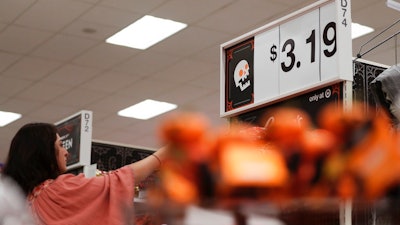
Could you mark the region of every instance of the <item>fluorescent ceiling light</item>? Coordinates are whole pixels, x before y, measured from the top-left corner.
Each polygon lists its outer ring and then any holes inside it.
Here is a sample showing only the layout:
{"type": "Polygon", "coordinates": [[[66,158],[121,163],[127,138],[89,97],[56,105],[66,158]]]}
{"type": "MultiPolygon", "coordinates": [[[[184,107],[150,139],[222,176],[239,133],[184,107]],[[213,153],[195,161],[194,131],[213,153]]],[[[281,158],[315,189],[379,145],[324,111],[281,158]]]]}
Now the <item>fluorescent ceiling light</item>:
{"type": "Polygon", "coordinates": [[[126,117],[136,118],[137,119],[146,120],[177,108],[177,105],[165,102],[156,101],[154,100],[148,99],[146,100],[119,111],[118,115],[126,117]]]}
{"type": "Polygon", "coordinates": [[[400,11],[400,2],[393,0],[387,0],[386,5],[389,7],[398,11],[400,11]]]}
{"type": "Polygon", "coordinates": [[[352,23],[352,39],[355,39],[362,36],[372,32],[375,30],[373,28],[356,23],[352,23]]]}
{"type": "Polygon", "coordinates": [[[12,122],[20,118],[21,118],[21,114],[10,112],[0,111],[0,127],[3,127],[12,122]]]}
{"type": "Polygon", "coordinates": [[[144,50],[153,45],[170,36],[183,29],[188,26],[186,24],[166,19],[159,18],[147,15],[140,19],[115,34],[107,39],[106,42],[111,44],[120,45],[133,48],[144,50]]]}

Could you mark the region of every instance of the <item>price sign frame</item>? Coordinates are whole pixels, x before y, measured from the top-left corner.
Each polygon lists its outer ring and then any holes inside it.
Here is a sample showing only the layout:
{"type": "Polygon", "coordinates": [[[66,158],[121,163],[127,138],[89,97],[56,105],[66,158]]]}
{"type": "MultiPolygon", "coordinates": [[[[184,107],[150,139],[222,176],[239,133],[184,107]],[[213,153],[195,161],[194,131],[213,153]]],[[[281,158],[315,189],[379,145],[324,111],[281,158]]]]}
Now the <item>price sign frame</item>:
{"type": "Polygon", "coordinates": [[[67,163],[67,170],[75,169],[76,168],[91,165],[91,155],[93,122],[93,111],[83,110],[78,112],[55,123],[57,129],[61,139],[62,144],[66,148],[69,153],[69,157],[67,163]]]}
{"type": "Polygon", "coordinates": [[[220,117],[230,117],[262,107],[269,104],[275,103],[324,86],[339,82],[353,80],[352,59],[351,16],[351,0],[321,0],[310,5],[223,44],[220,47],[220,117]]]}

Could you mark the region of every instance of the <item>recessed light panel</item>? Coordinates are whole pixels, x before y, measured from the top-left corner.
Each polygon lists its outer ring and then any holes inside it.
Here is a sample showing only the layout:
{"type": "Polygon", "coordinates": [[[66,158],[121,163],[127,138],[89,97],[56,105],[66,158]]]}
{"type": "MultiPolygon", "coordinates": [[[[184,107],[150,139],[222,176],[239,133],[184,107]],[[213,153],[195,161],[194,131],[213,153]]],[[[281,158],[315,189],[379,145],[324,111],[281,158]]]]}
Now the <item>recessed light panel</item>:
{"type": "Polygon", "coordinates": [[[140,19],[115,34],[106,40],[107,43],[129,47],[143,50],[148,48],[153,45],[183,29],[188,26],[186,24],[170,20],[147,15],[140,19]]]}
{"type": "Polygon", "coordinates": [[[126,117],[129,117],[137,119],[146,120],[167,112],[177,108],[177,105],[165,102],[157,101],[149,99],[146,100],[119,111],[118,115],[126,117]]]}
{"type": "Polygon", "coordinates": [[[354,39],[370,33],[374,31],[374,29],[370,27],[356,23],[352,23],[352,39],[354,39]]]}
{"type": "Polygon", "coordinates": [[[0,127],[3,127],[16,120],[20,118],[21,118],[21,114],[10,112],[0,111],[0,127]]]}

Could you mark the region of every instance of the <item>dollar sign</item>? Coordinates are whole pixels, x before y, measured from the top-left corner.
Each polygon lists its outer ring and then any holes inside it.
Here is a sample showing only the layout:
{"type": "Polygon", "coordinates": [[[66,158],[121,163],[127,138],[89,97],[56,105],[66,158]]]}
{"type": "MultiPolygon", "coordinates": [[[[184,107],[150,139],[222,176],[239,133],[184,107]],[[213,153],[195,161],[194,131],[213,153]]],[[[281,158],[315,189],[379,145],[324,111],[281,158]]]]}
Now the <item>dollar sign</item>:
{"type": "Polygon", "coordinates": [[[273,45],[270,50],[271,56],[270,58],[273,63],[276,59],[277,57],[276,49],[278,47],[275,45],[273,45]]]}

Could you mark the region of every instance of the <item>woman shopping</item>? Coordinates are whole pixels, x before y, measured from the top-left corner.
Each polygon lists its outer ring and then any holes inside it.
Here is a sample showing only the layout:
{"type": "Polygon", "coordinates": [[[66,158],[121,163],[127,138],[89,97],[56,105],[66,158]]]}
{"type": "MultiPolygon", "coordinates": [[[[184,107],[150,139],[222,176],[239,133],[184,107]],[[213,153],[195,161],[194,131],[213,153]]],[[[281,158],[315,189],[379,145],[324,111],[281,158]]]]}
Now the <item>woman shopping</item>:
{"type": "Polygon", "coordinates": [[[160,167],[161,163],[168,155],[167,148],[161,148],[150,156],[116,170],[97,177],[87,178],[82,175],[65,174],[68,154],[67,150],[63,147],[55,126],[47,123],[31,123],[21,127],[12,140],[3,175],[12,178],[22,189],[26,196],[34,217],[38,224],[64,225],[91,224],[108,224],[112,225],[127,224],[133,224],[134,220],[133,206],[134,186],[144,179],[160,167]]]}

